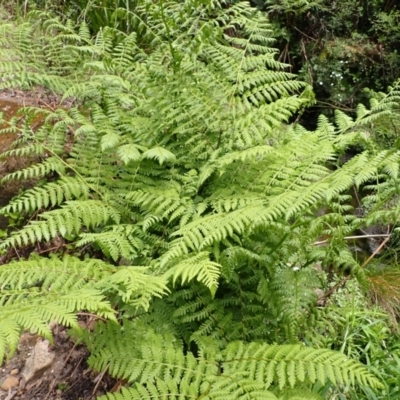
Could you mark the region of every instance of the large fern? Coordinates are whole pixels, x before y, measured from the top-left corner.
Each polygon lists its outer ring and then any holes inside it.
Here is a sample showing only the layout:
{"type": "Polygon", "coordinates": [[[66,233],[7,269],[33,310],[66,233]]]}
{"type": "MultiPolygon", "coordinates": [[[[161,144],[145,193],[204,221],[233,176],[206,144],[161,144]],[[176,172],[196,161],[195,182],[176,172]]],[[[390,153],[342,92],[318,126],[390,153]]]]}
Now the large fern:
{"type": "MultiPolygon", "coordinates": [[[[78,253],[83,260],[40,260],[44,269],[63,264],[62,273],[30,276],[33,261],[21,261],[0,267],[4,274],[17,267],[16,280],[3,286],[5,310],[12,305],[13,314],[8,314],[0,346],[14,348],[23,325],[48,335],[43,323],[57,312],[59,321],[74,325],[73,313],[83,307],[111,318],[111,300],[123,318],[133,318],[149,330],[166,331],[168,340],[148,348],[130,346],[137,333],[130,323],[98,325],[95,335],[87,340],[94,368],[103,369],[110,361],[113,374],[137,382],[137,386],[111,398],[141,398],[195,394],[218,398],[296,398],[289,388],[300,388],[298,396],[311,396],[310,387],[316,380],[348,385],[356,378],[359,383],[379,387],[375,380],[359,365],[327,350],[312,350],[298,346],[280,347],[258,343],[298,341],[310,327],[316,303],[315,289],[320,283],[313,264],[349,272],[361,279],[364,271],[350,251],[345,237],[378,220],[393,221],[398,214],[398,165],[400,157],[398,150],[378,151],[364,133],[378,118],[389,118],[399,99],[397,87],[368,108],[360,106],[355,119],[338,112],[334,123],[321,116],[316,130],[311,132],[298,125],[288,125],[289,118],[313,101],[308,88],[275,59],[271,27],[247,2],[222,2],[189,0],[185,2],[141,2],[131,17],[137,31],[126,35],[106,28],[91,39],[85,24],[77,26],[33,13],[38,24],[13,27],[10,44],[18,66],[2,83],[8,87],[41,84],[75,101],[68,110],[40,111],[42,125],[34,134],[30,128],[37,110],[25,109],[23,124],[14,119],[2,131],[20,136],[4,157],[32,157],[29,167],[9,173],[3,180],[40,178],[35,187],[20,194],[0,211],[6,215],[18,213],[30,221],[9,234],[0,245],[11,256],[17,247],[31,254],[47,242],[59,240],[68,252],[78,253]],[[108,259],[107,276],[84,282],[74,277],[74,265],[86,265],[85,256],[108,259]],[[371,194],[364,200],[365,216],[354,216],[348,192],[354,186],[368,186],[371,194]],[[343,165],[341,154],[356,143],[365,150],[343,165]],[[18,311],[32,296],[36,296],[24,319],[15,320],[18,311]],[[215,356],[201,352],[211,337],[217,348],[215,356]],[[35,43],[37,37],[43,38],[46,50],[42,53],[35,43]],[[315,357],[322,361],[304,364],[302,358],[315,357]],[[46,289],[60,290],[57,300],[46,289]],[[131,364],[126,357],[126,348],[132,349],[131,364]],[[38,307],[46,301],[52,311],[38,307]],[[247,359],[252,351],[257,355],[251,362],[247,359]],[[43,73],[48,61],[53,69],[43,73]],[[29,63],[22,59],[31,51],[29,63]],[[59,57],[54,50],[59,47],[63,49],[59,57]],[[40,325],[30,321],[37,315],[40,325]],[[317,245],[323,235],[324,246],[317,245]],[[68,297],[62,297],[72,287],[68,297]]],[[[0,55],[0,70],[9,71],[4,45],[0,55]]]]}

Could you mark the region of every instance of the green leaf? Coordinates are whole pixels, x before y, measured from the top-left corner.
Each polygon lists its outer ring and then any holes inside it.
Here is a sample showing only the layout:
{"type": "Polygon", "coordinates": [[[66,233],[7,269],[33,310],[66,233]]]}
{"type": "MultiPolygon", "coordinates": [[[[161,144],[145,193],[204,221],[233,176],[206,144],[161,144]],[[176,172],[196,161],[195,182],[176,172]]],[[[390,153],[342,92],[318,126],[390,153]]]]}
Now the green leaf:
{"type": "Polygon", "coordinates": [[[121,146],[117,148],[117,153],[121,160],[126,164],[127,164],[131,161],[140,161],[141,159],[141,155],[139,151],[137,146],[133,144],[127,144],[121,146]]]}
{"type": "Polygon", "coordinates": [[[153,148],[148,150],[143,153],[142,156],[144,158],[157,160],[160,164],[161,165],[165,162],[173,162],[177,161],[175,155],[168,150],[164,148],[160,147],[155,147],[153,148]]]}
{"type": "Polygon", "coordinates": [[[112,148],[116,147],[119,143],[121,139],[121,136],[114,132],[109,132],[101,138],[101,150],[103,151],[112,148]]]}

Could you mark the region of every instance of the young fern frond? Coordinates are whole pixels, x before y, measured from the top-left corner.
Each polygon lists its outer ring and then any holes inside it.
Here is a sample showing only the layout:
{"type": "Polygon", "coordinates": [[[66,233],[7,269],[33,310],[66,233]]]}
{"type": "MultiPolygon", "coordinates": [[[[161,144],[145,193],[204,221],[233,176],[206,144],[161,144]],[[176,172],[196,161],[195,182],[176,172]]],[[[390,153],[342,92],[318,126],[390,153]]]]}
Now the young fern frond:
{"type": "Polygon", "coordinates": [[[276,318],[285,328],[286,332],[285,336],[295,343],[298,339],[299,327],[301,323],[306,323],[306,319],[312,311],[317,301],[317,297],[314,291],[316,282],[312,278],[316,272],[296,265],[291,267],[279,268],[271,279],[267,293],[268,297],[265,302],[275,311],[276,318]]]}
{"type": "Polygon", "coordinates": [[[124,225],[120,224],[118,225],[114,225],[100,233],[82,233],[79,240],[76,242],[76,246],[84,246],[90,244],[98,246],[105,256],[110,258],[115,262],[122,258],[128,260],[132,260],[139,256],[139,252],[145,245],[142,239],[138,228],[129,224],[124,225]]]}
{"type": "Polygon", "coordinates": [[[214,294],[217,289],[220,273],[221,266],[217,263],[210,260],[210,254],[207,252],[202,252],[192,255],[188,254],[183,261],[177,262],[174,266],[169,269],[166,275],[172,277],[173,284],[179,279],[182,285],[194,279],[204,284],[214,294]]]}
{"type": "Polygon", "coordinates": [[[151,302],[155,297],[161,297],[169,292],[167,285],[167,279],[150,274],[148,268],[132,266],[133,267],[128,267],[120,268],[104,282],[101,285],[105,291],[117,288],[116,293],[123,303],[135,308],[140,308],[146,311],[148,310],[151,302]]]}

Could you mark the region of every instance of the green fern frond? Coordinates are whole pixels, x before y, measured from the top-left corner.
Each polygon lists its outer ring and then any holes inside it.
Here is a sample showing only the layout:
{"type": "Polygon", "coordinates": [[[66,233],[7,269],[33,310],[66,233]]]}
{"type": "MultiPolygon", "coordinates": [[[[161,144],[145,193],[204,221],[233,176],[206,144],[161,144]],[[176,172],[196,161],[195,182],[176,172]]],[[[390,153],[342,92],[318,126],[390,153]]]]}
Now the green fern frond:
{"type": "Polygon", "coordinates": [[[20,334],[24,328],[51,339],[51,331],[48,324],[53,321],[69,326],[77,326],[76,312],[84,309],[110,319],[114,320],[114,311],[99,289],[95,288],[96,284],[103,279],[110,276],[114,271],[114,267],[97,260],[82,261],[75,258],[65,257],[62,261],[55,258],[49,259],[41,258],[11,263],[0,267],[1,284],[0,289],[0,316],[2,323],[0,329],[0,355],[1,361],[8,350],[10,355],[16,348],[20,334]]]}
{"type": "Polygon", "coordinates": [[[342,354],[325,349],[314,349],[299,345],[271,345],[251,343],[247,345],[239,342],[230,344],[225,351],[224,373],[228,374],[232,371],[242,370],[249,371],[249,378],[263,381],[268,386],[275,381],[281,390],[286,386],[293,387],[297,381],[303,382],[308,381],[313,383],[318,381],[322,383],[330,381],[334,384],[354,385],[356,383],[376,388],[383,386],[365,367],[342,354]]]}
{"type": "Polygon", "coordinates": [[[84,201],[66,201],[61,209],[46,212],[41,215],[42,220],[38,221],[33,221],[19,231],[14,233],[0,244],[1,249],[16,245],[20,246],[27,245],[43,240],[49,241],[59,235],[64,237],[69,236],[77,236],[81,231],[82,227],[93,228],[111,221],[117,224],[120,220],[120,216],[116,209],[100,201],[92,200],[84,201]]]}
{"type": "Polygon", "coordinates": [[[317,297],[314,291],[315,282],[313,278],[315,271],[295,265],[294,267],[279,268],[271,279],[269,286],[269,290],[266,291],[268,297],[266,301],[271,308],[276,310],[276,319],[281,322],[287,331],[287,337],[296,343],[298,331],[300,323],[305,323],[313,306],[316,305],[317,297]]]}
{"type": "Polygon", "coordinates": [[[146,312],[150,305],[150,301],[155,297],[161,297],[169,292],[167,285],[167,278],[149,275],[151,274],[145,274],[147,268],[133,266],[129,267],[120,268],[103,283],[105,290],[109,287],[113,288],[117,288],[117,294],[124,303],[137,308],[143,308],[146,312]]]}
{"type": "Polygon", "coordinates": [[[63,177],[56,182],[58,183],[52,182],[47,183],[41,187],[36,187],[26,191],[23,195],[14,199],[6,206],[1,209],[0,213],[4,214],[11,213],[28,213],[45,208],[54,207],[60,205],[65,201],[73,199],[88,199],[88,186],[81,183],[81,181],[73,178],[63,177]]]}
{"type": "Polygon", "coordinates": [[[378,388],[379,384],[363,367],[337,353],[298,346],[265,345],[302,338],[313,316],[319,277],[309,269],[314,261],[361,278],[363,271],[345,239],[368,223],[398,220],[398,150],[378,153],[368,140],[365,129],[391,113],[398,99],[398,88],[389,95],[375,95],[370,108],[358,107],[356,120],[337,112],[335,124],[321,116],[313,133],[298,125],[288,125],[289,119],[314,100],[308,86],[286,71],[288,66],[278,61],[269,22],[247,2],[185,1],[139,2],[129,14],[131,36],[108,28],[91,37],[87,27],[33,13],[33,22],[0,30],[0,70],[3,87],[42,85],[75,102],[75,108],[46,112],[21,110],[22,121],[15,117],[2,132],[20,135],[4,156],[31,157],[29,167],[13,172],[4,179],[45,179],[13,200],[2,212],[24,214],[29,222],[3,239],[0,248],[28,246],[24,252],[36,251],[34,244],[62,236],[68,243],[65,252],[79,251],[82,257],[101,256],[120,266],[115,267],[85,258],[16,263],[0,267],[2,305],[10,310],[0,328],[0,348],[16,347],[18,333],[26,326],[48,335],[48,318],[74,326],[76,311],[84,308],[114,321],[97,324],[94,334],[85,333],[93,367],[103,371],[108,364],[112,375],[125,379],[134,386],[108,398],[201,397],[218,399],[255,398],[307,398],[307,389],[317,382],[347,386],[356,383],[378,388]],[[349,192],[356,185],[370,193],[363,201],[367,214],[364,218],[354,216],[349,192]],[[341,154],[355,144],[369,149],[342,165],[341,154]],[[116,323],[110,304],[117,306],[122,326],[116,323]],[[40,118],[41,126],[32,130],[34,118],[40,118]],[[20,307],[21,320],[14,319],[20,307]],[[203,349],[209,342],[211,351],[203,349]]]}
{"type": "Polygon", "coordinates": [[[108,229],[100,233],[82,233],[80,236],[81,239],[76,242],[76,246],[84,246],[88,244],[94,244],[99,247],[105,256],[110,257],[114,262],[121,258],[131,260],[137,257],[140,251],[145,245],[139,233],[137,228],[131,225],[126,225],[118,224],[120,225],[115,225],[108,229]]]}
{"type": "Polygon", "coordinates": [[[295,389],[291,390],[286,390],[284,394],[280,396],[279,395],[279,400],[324,400],[319,394],[314,392],[300,389],[295,389]]]}
{"type": "Polygon", "coordinates": [[[174,285],[179,278],[182,285],[194,279],[204,284],[213,294],[217,290],[221,267],[218,263],[210,261],[210,254],[207,252],[203,252],[193,255],[188,254],[184,260],[177,262],[174,266],[170,268],[166,274],[166,277],[172,277],[174,285]]]}
{"type": "Polygon", "coordinates": [[[115,271],[115,267],[96,259],[90,259],[83,261],[76,258],[66,256],[61,260],[55,258],[39,258],[26,261],[13,262],[0,267],[0,289],[15,288],[21,291],[25,285],[28,287],[42,281],[42,287],[47,290],[50,288],[61,291],[62,287],[66,292],[71,289],[80,289],[90,280],[97,282],[107,277],[115,271]]]}
{"type": "MultiPolygon", "coordinates": [[[[288,345],[282,346],[253,343],[234,342],[221,352],[213,355],[205,354],[206,358],[194,357],[192,353],[183,354],[182,350],[165,339],[148,331],[143,334],[143,327],[130,325],[136,332],[136,345],[120,342],[129,340],[124,333],[128,326],[119,333],[115,326],[101,324],[96,333],[88,338],[92,351],[92,355],[88,362],[96,369],[101,370],[107,365],[112,374],[136,383],[130,392],[126,391],[124,395],[133,395],[146,400],[152,396],[168,395],[168,397],[197,396],[206,395],[210,398],[257,398],[276,398],[270,390],[274,385],[281,390],[292,388],[299,382],[331,382],[335,384],[343,383],[347,385],[366,384],[376,388],[382,387],[380,382],[362,365],[337,352],[309,348],[299,345],[288,345]],[[112,342],[104,339],[110,334],[115,338],[112,342]],[[130,349],[129,357],[121,348],[130,349]],[[152,367],[156,364],[157,368],[152,367]]],[[[115,399],[111,394],[103,399],[115,399]]]]}
{"type": "Polygon", "coordinates": [[[37,257],[30,260],[11,263],[0,267],[0,315],[2,322],[0,330],[0,356],[4,357],[7,348],[11,351],[15,350],[21,332],[23,328],[29,329],[51,339],[51,333],[48,323],[52,321],[77,328],[76,311],[86,310],[115,322],[115,313],[105,295],[113,295],[114,301],[121,301],[135,308],[147,310],[151,300],[155,297],[160,297],[168,293],[167,279],[150,275],[148,269],[141,267],[114,267],[102,261],[93,259],[83,260],[67,256],[60,260],[55,257],[49,259],[37,257]]]}

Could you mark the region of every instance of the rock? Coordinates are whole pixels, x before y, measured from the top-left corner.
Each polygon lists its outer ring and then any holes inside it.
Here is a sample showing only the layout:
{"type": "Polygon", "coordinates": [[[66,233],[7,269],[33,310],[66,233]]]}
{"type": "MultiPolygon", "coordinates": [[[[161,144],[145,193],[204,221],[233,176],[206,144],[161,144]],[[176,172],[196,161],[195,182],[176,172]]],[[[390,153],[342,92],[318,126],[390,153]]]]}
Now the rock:
{"type": "Polygon", "coordinates": [[[19,371],[16,367],[16,369],[14,369],[10,371],[10,375],[16,375],[20,372],[19,371]]]}
{"type": "Polygon", "coordinates": [[[51,321],[48,326],[49,326],[49,329],[53,331],[58,327],[58,323],[55,321],[51,321]]]}
{"type": "Polygon", "coordinates": [[[18,386],[19,384],[19,377],[18,377],[14,375],[8,375],[1,386],[1,389],[5,391],[9,391],[9,390],[14,388],[18,386]]]}
{"type": "Polygon", "coordinates": [[[45,371],[49,366],[51,366],[55,358],[55,353],[50,351],[49,344],[50,346],[49,340],[42,340],[38,341],[33,349],[32,354],[26,362],[25,366],[21,373],[21,374],[24,379],[24,384],[25,384],[32,380],[40,377],[45,371]]]}
{"type": "Polygon", "coordinates": [[[29,346],[30,347],[34,347],[36,344],[41,338],[41,336],[37,334],[32,334],[25,332],[21,335],[20,341],[20,345],[24,346],[25,345],[29,346]]]}
{"type": "Polygon", "coordinates": [[[324,291],[318,288],[314,289],[314,291],[316,294],[318,298],[317,301],[317,306],[325,306],[326,302],[325,293],[324,291]]]}

